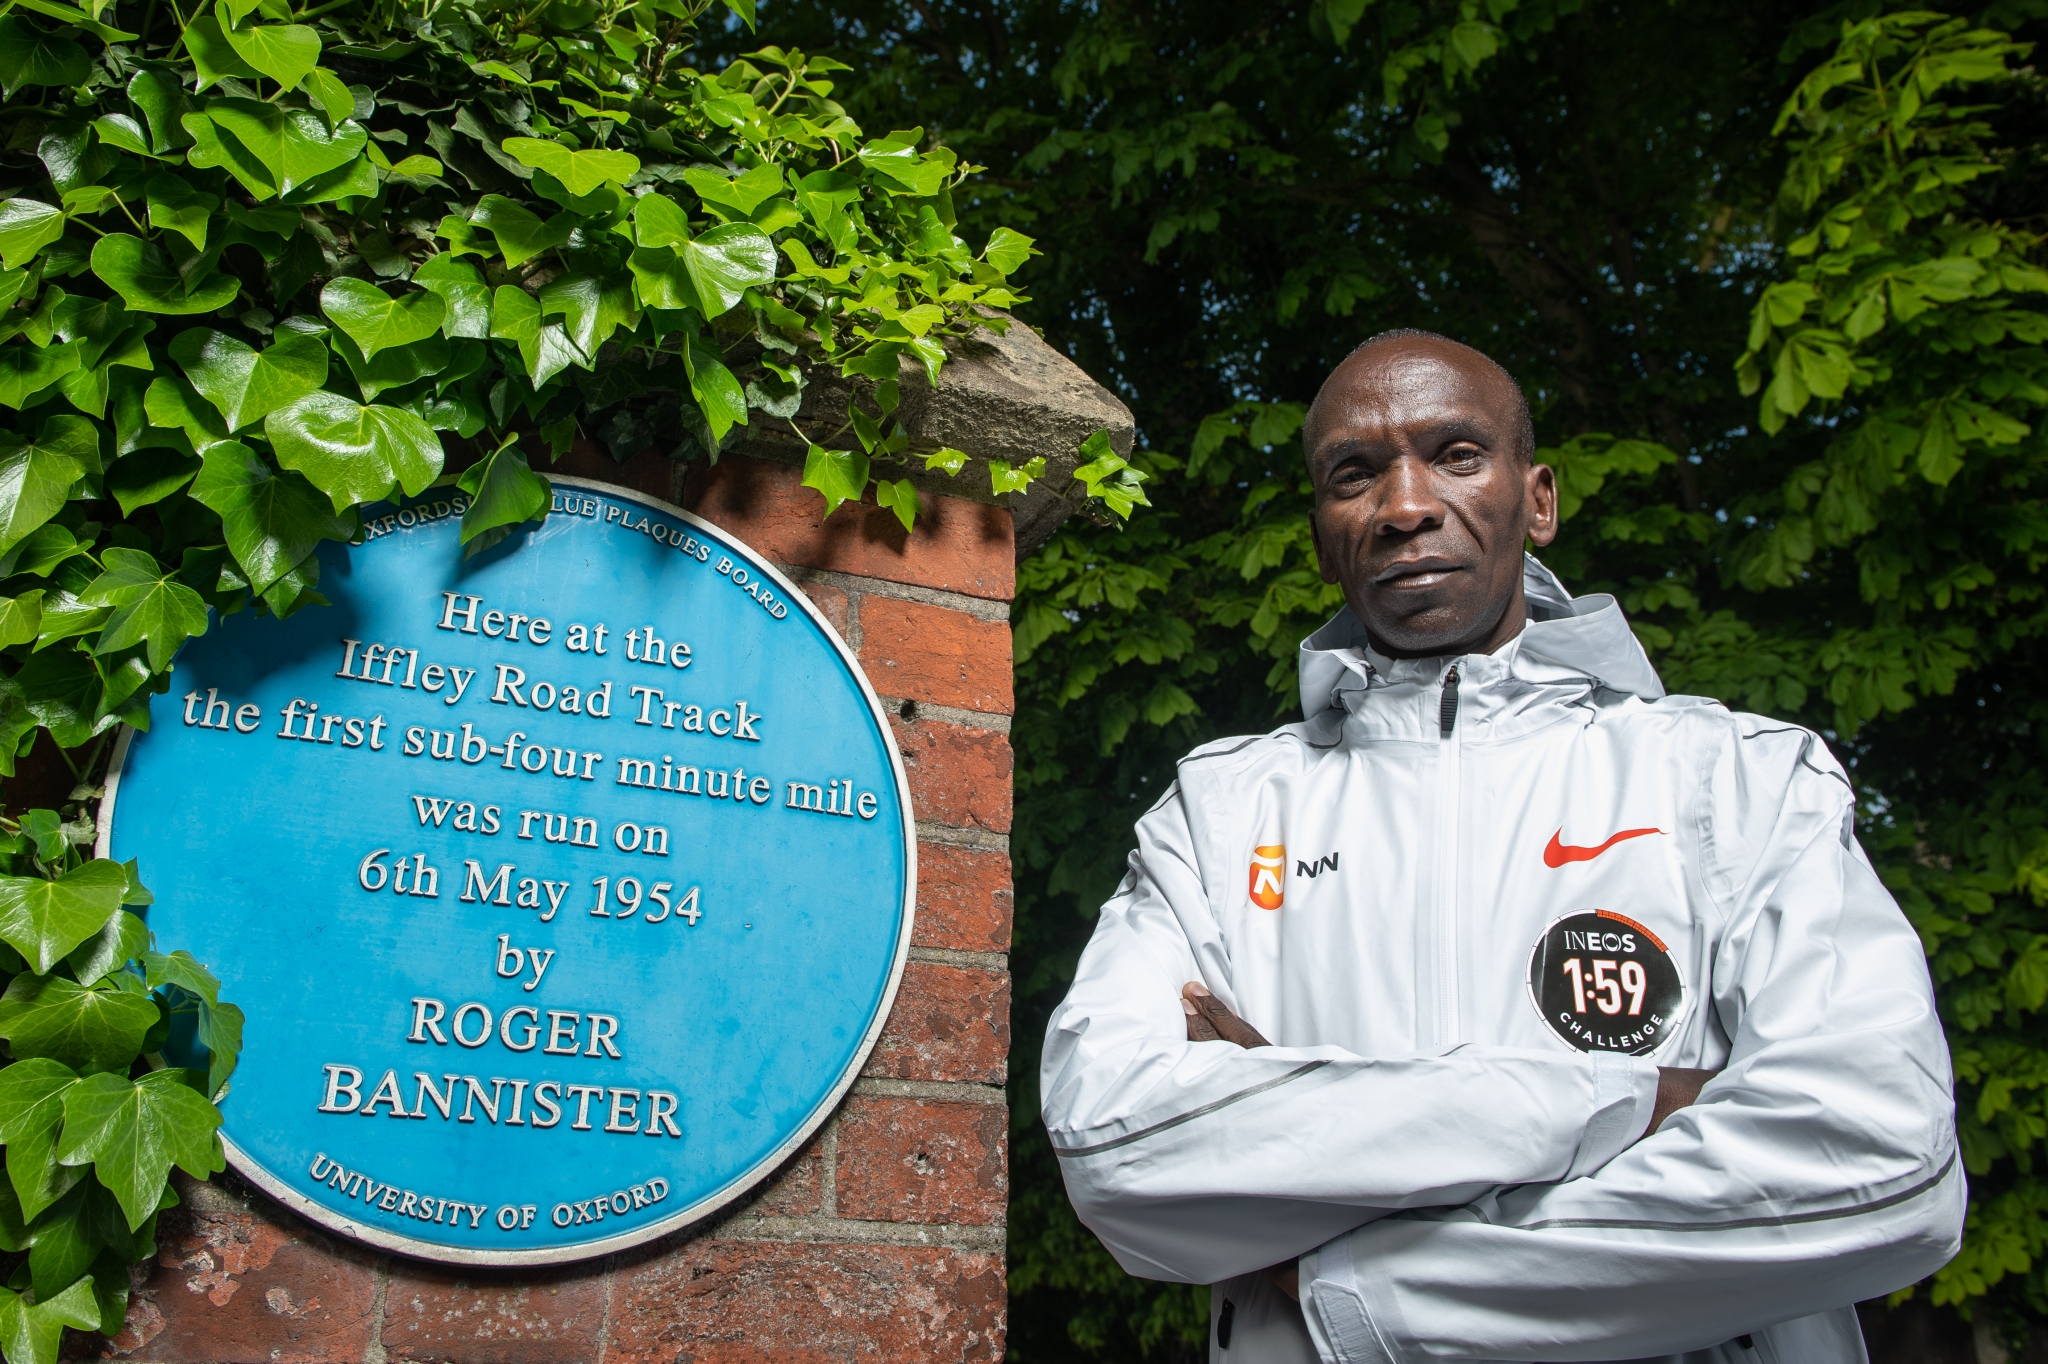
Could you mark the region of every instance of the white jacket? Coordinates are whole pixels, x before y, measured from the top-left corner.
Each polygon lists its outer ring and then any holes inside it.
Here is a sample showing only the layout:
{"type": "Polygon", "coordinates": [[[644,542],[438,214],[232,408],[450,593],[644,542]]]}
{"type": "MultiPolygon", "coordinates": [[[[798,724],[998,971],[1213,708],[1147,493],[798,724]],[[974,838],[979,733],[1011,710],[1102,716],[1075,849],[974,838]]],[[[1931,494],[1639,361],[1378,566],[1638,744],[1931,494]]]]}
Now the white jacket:
{"type": "MultiPolygon", "coordinates": [[[[1688,697],[1667,697],[1611,596],[1572,599],[1533,558],[1526,574],[1532,624],[1494,655],[1394,661],[1375,654],[1347,610],[1302,646],[1303,723],[1201,747],[1137,829],[1138,847],[1048,1028],[1041,1077],[1043,1114],[1078,1214],[1132,1274],[1214,1284],[1299,1256],[1313,1351],[1325,1361],[1690,1359],[1825,1364],[1865,1357],[1851,1305],[1923,1278],[1955,1253],[1966,1199],[1954,1130],[1950,1064],[1920,943],[1853,838],[1854,792],[1825,744],[1807,730],[1688,697]],[[1186,1041],[1180,988],[1197,979],[1276,1044],[1263,1050],[1186,1041]],[[1661,1065],[1720,1068],[1698,1099],[1643,1141],[1661,1065]]],[[[1220,1361],[1286,1359],[1249,1331],[1220,1361]]]]}

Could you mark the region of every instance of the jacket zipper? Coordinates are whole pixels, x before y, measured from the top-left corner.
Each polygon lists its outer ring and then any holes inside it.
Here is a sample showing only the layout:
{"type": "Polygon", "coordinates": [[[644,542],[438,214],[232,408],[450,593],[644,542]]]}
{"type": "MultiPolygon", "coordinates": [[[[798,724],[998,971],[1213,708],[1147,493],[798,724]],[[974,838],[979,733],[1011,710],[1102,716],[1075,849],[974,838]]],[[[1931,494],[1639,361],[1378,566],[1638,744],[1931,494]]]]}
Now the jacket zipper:
{"type": "Polygon", "coordinates": [[[1445,676],[1439,709],[1440,745],[1439,808],[1434,822],[1436,850],[1434,909],[1430,919],[1429,968],[1435,976],[1429,1016],[1425,1021],[1424,1044],[1432,1049],[1448,1046],[1459,1040],[1458,958],[1459,916],[1458,905],[1461,798],[1461,737],[1455,725],[1458,700],[1458,670],[1454,664],[1445,676]]]}

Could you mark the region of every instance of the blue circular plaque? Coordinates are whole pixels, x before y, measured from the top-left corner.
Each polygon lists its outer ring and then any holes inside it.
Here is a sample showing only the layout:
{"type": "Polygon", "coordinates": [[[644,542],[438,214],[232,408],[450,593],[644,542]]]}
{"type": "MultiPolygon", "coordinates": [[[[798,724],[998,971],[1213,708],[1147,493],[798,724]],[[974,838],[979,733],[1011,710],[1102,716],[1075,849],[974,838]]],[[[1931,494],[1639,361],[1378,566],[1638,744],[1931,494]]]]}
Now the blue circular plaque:
{"type": "Polygon", "coordinates": [[[911,939],[916,839],[903,770],[885,715],[848,649],[795,586],[733,537],[676,508],[611,486],[558,478],[550,517],[465,563],[457,537],[465,496],[451,489],[376,512],[363,545],[321,547],[319,590],[333,602],[281,621],[243,611],[187,646],[147,732],[125,735],[102,811],[102,854],[139,860],[159,941],[194,952],[247,1014],[245,1050],[221,1105],[232,1165],[304,1216],[361,1241],[429,1259],[523,1265],[585,1258],[655,1238],[730,1203],[801,1146],[855,1079],[888,1013],[911,939]]]}

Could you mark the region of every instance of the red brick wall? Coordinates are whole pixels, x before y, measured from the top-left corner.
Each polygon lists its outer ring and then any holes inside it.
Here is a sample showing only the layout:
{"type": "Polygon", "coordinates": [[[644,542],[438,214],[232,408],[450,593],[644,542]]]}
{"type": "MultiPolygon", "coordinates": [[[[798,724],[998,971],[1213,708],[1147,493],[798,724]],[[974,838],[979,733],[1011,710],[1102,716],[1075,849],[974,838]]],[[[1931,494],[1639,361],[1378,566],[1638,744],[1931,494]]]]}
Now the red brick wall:
{"type": "Polygon", "coordinates": [[[635,487],[682,504],[744,540],[801,584],[851,646],[894,719],[919,823],[919,895],[911,956],[888,1024],[859,1082],[817,1137],[744,1205],[689,1231],[636,1250],[551,1270],[450,1270],[366,1250],[321,1232],[227,1174],[206,1185],[180,1184],[187,1205],[163,1216],[157,1262],[138,1271],[128,1328],[108,1353],[122,1359],[203,1364],[451,1361],[460,1364],[838,1364],[842,1361],[995,1361],[1003,1355],[1010,904],[1011,651],[1006,605],[1014,590],[1014,553],[1007,510],[930,494],[914,535],[883,508],[847,505],[825,523],[822,500],[787,466],[732,457],[682,479],[676,466],[650,459],[621,468],[586,448],[558,470],[635,487]]]}

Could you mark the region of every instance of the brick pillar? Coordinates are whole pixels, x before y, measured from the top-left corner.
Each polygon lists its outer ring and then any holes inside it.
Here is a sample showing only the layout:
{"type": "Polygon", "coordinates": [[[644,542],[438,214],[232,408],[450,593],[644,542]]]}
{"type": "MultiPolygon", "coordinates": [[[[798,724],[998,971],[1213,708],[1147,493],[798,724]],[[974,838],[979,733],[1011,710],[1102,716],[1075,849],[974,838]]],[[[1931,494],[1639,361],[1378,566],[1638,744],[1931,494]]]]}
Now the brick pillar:
{"type": "Polygon", "coordinates": [[[822,1132],[747,1202],[703,1224],[629,1252],[552,1269],[455,1270],[370,1251],[316,1229],[229,1174],[203,1186],[179,1179],[185,1206],[163,1215],[156,1262],[138,1271],[128,1329],[107,1350],[116,1359],[217,1364],[451,1361],[455,1364],[766,1364],[770,1361],[997,1361],[1003,1355],[1010,906],[1011,654],[1007,606],[1015,579],[1011,511],[950,496],[929,496],[915,535],[880,507],[847,505],[826,523],[821,498],[786,464],[729,456],[711,471],[642,458],[623,467],[583,449],[558,470],[639,488],[678,502],[747,542],[803,586],[854,650],[889,713],[908,771],[919,838],[918,914],[908,965],[888,1023],[860,1079],[822,1132]]]}

